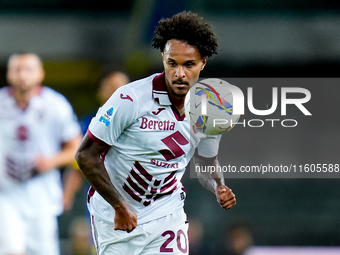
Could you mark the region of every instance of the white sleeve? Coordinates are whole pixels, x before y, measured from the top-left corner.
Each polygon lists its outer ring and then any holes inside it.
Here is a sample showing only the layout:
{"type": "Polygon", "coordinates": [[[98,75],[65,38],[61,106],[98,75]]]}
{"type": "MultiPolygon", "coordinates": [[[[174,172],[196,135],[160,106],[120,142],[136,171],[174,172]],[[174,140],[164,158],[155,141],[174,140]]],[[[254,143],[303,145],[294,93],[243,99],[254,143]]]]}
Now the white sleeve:
{"type": "Polygon", "coordinates": [[[117,139],[123,131],[135,121],[138,113],[138,99],[132,89],[128,86],[122,86],[114,92],[107,102],[99,109],[96,115],[92,120],[89,126],[89,130],[95,137],[104,142],[108,145],[112,146],[117,139]]]}
{"type": "Polygon", "coordinates": [[[206,137],[201,139],[197,148],[198,150],[198,155],[203,156],[201,157],[211,158],[217,156],[219,149],[219,145],[222,135],[216,135],[212,136],[206,136],[206,137]]]}

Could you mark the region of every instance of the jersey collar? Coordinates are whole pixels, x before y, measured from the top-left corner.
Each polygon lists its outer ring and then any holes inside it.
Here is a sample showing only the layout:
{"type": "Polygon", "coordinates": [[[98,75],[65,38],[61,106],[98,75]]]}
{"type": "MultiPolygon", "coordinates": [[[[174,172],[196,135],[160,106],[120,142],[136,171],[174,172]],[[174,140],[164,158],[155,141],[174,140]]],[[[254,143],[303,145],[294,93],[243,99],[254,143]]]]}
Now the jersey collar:
{"type": "Polygon", "coordinates": [[[167,106],[172,105],[171,101],[170,101],[166,87],[165,80],[165,72],[163,71],[162,73],[154,77],[153,82],[153,98],[161,105],[167,106]]]}
{"type": "MultiPolygon", "coordinates": [[[[12,86],[13,85],[8,85],[7,88],[7,92],[9,96],[14,96],[14,90],[12,86]]],[[[37,95],[41,96],[43,88],[41,85],[37,91],[36,95],[37,95]]]]}

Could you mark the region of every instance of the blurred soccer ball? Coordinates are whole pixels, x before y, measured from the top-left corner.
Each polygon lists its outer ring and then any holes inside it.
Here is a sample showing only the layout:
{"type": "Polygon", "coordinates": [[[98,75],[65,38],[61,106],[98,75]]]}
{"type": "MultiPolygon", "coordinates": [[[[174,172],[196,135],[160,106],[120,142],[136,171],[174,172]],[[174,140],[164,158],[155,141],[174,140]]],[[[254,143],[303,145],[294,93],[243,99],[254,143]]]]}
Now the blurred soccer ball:
{"type": "Polygon", "coordinates": [[[216,135],[225,133],[231,130],[235,126],[241,115],[233,115],[233,96],[228,87],[233,86],[223,80],[215,78],[208,78],[210,79],[205,79],[198,82],[191,88],[186,96],[185,103],[185,112],[186,116],[189,121],[191,126],[195,132],[200,132],[209,135],[216,135]]]}

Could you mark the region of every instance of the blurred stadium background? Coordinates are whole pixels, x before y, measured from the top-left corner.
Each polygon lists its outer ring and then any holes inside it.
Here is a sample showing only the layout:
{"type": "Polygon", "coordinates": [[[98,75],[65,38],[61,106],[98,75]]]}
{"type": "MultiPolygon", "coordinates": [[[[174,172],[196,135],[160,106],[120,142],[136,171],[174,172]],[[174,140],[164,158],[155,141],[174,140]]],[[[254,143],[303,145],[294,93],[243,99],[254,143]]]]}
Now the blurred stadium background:
{"type": "MultiPolygon", "coordinates": [[[[312,1],[298,0],[194,0],[127,0],[107,1],[73,0],[0,0],[0,86],[6,85],[6,62],[10,54],[20,51],[36,52],[43,58],[46,72],[45,84],[63,93],[70,101],[79,117],[97,107],[98,103],[93,96],[99,79],[105,72],[118,69],[124,71],[134,80],[162,70],[160,53],[150,47],[154,29],[160,17],[169,17],[182,10],[190,10],[200,14],[213,24],[219,37],[220,54],[210,59],[202,77],[232,77],[236,78],[259,77],[338,77],[340,68],[340,2],[331,0],[316,0],[312,1]]],[[[198,238],[208,252],[195,254],[228,254],[223,252],[228,232],[234,224],[247,225],[255,246],[319,246],[340,246],[340,205],[339,201],[340,187],[338,179],[229,179],[228,184],[237,196],[238,205],[228,213],[220,209],[213,196],[200,187],[197,181],[187,176],[183,179],[188,191],[186,209],[189,218],[202,224],[203,232],[198,238]]],[[[319,127],[316,131],[312,127],[295,134],[290,134],[290,139],[275,145],[287,149],[298,146],[306,164],[311,157],[316,158],[323,149],[317,146],[327,146],[319,139],[310,146],[308,139],[299,140],[302,134],[307,134],[311,140],[320,135],[338,143],[340,135],[336,124],[328,128],[319,127]],[[311,151],[302,151],[307,146],[311,151]]],[[[257,162],[267,162],[266,149],[256,151],[256,147],[261,147],[261,137],[253,138],[236,128],[229,135],[234,157],[241,161],[244,155],[256,157],[257,162]],[[247,148],[254,148],[253,155],[247,148]]],[[[85,191],[79,191],[73,210],[60,217],[60,237],[63,242],[68,239],[70,222],[76,217],[85,215],[85,191]]],[[[335,145],[330,148],[335,156],[338,149],[335,145]]],[[[276,148],[265,148],[272,153],[276,148]]],[[[318,162],[323,163],[340,163],[336,162],[318,162]]]]}

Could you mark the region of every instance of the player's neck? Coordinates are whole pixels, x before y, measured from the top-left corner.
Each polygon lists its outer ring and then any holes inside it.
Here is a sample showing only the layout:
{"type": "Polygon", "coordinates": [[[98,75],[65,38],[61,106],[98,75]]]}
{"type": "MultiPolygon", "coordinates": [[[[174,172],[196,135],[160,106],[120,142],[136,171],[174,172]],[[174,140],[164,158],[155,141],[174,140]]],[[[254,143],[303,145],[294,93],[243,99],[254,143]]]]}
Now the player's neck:
{"type": "Polygon", "coordinates": [[[40,86],[37,86],[33,88],[28,90],[23,90],[13,89],[13,94],[16,101],[17,105],[20,109],[25,110],[28,106],[30,101],[34,96],[38,94],[40,90],[40,86]]]}
{"type": "Polygon", "coordinates": [[[172,104],[178,111],[181,117],[184,113],[184,107],[185,97],[174,94],[172,90],[167,86],[168,95],[170,100],[172,104]]]}
{"type": "Polygon", "coordinates": [[[182,108],[181,106],[180,108],[176,106],[175,106],[179,113],[180,117],[184,115],[185,114],[184,107],[184,103],[182,108]]]}
{"type": "Polygon", "coordinates": [[[169,97],[172,104],[178,111],[181,117],[184,113],[184,105],[185,97],[179,97],[173,94],[169,93],[169,97]]]}

